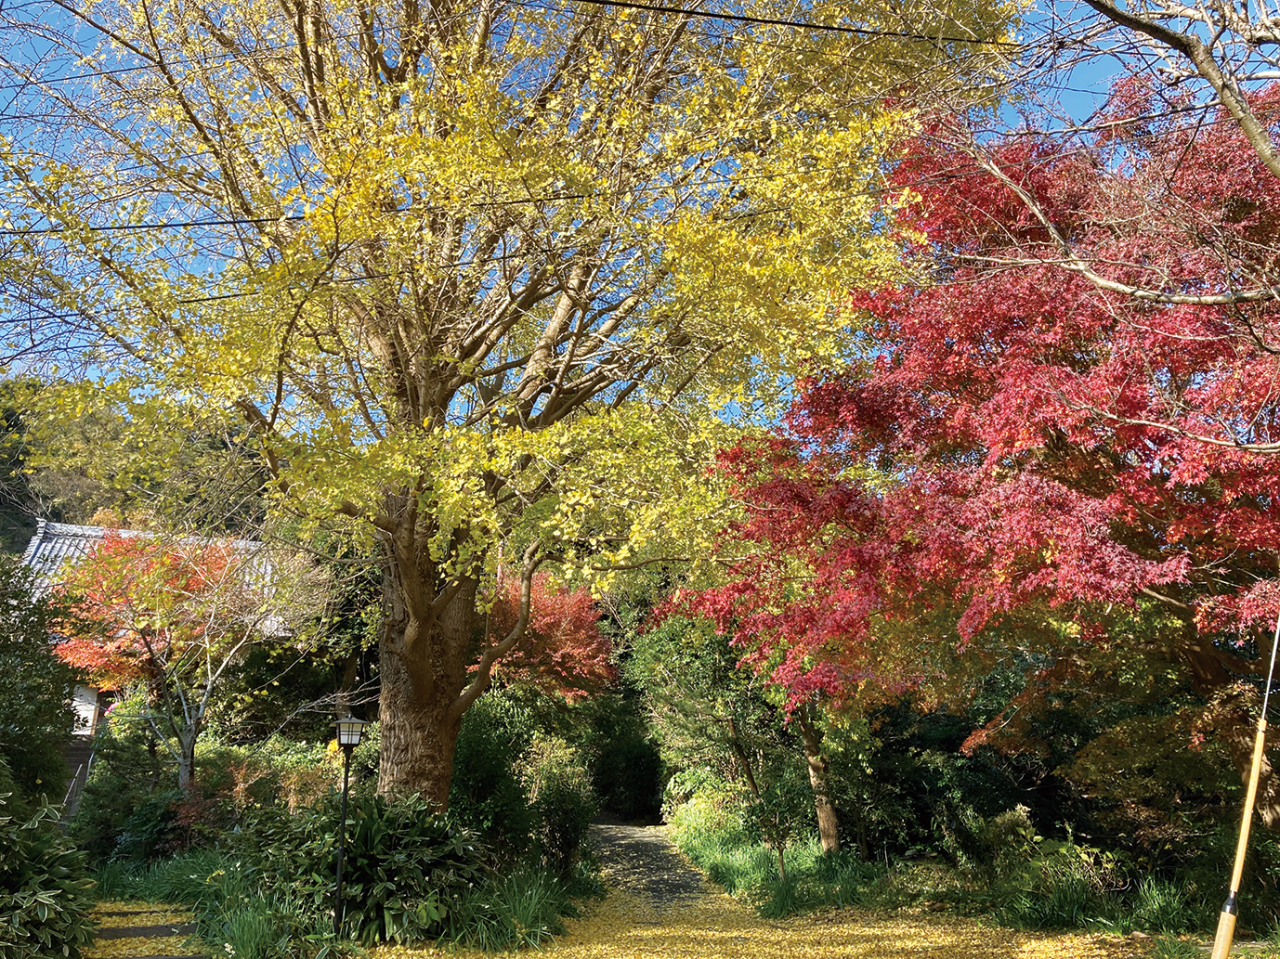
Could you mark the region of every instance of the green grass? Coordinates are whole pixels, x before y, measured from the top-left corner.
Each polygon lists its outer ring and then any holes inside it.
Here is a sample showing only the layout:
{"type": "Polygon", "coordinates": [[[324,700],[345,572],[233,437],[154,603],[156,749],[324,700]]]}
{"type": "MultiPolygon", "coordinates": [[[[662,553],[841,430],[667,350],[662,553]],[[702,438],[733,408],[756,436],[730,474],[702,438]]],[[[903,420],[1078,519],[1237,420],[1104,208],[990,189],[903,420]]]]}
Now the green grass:
{"type": "Polygon", "coordinates": [[[523,870],[497,882],[476,888],[451,905],[447,919],[449,930],[445,938],[449,941],[488,952],[505,951],[528,947],[537,948],[565,930],[559,918],[573,912],[568,884],[541,870],[523,870]]]}
{"type": "Polygon", "coordinates": [[[695,801],[671,814],[672,835],[678,846],[713,881],[750,902],[763,918],[780,918],[820,908],[862,907],[888,911],[916,905],[989,918],[1005,926],[1025,930],[1094,929],[1126,933],[1136,930],[1164,936],[1204,929],[1213,919],[1212,912],[1198,896],[1173,883],[1155,878],[1125,881],[1111,857],[1070,843],[1054,843],[1052,849],[997,873],[991,869],[959,869],[938,860],[887,866],[860,861],[849,851],[824,856],[816,839],[790,843],[785,849],[786,877],[780,876],[775,851],[749,840],[734,819],[722,807],[695,801]]]}
{"type": "Polygon", "coordinates": [[[296,905],[261,895],[252,876],[236,859],[215,851],[201,850],[146,865],[127,862],[110,862],[97,869],[98,895],[102,901],[132,900],[185,905],[191,909],[197,922],[197,937],[216,954],[232,954],[238,959],[322,959],[355,954],[348,946],[334,942],[331,916],[308,914],[296,905]]]}

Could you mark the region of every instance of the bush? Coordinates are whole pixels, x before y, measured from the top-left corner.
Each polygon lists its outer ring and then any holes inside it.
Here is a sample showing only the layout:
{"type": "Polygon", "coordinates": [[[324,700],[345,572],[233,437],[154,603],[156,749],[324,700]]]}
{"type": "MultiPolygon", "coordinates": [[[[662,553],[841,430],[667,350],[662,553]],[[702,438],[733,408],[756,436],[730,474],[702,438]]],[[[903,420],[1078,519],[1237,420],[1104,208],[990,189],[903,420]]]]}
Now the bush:
{"type": "Polygon", "coordinates": [[[212,850],[198,850],[149,865],[124,861],[109,862],[98,870],[100,899],[134,899],[180,903],[193,909],[197,923],[197,935],[219,955],[226,954],[237,959],[336,959],[355,955],[354,951],[334,941],[331,914],[319,913],[297,901],[263,894],[256,870],[240,860],[212,850]]]}
{"type": "Polygon", "coordinates": [[[31,800],[42,796],[61,801],[66,786],[67,772],[61,751],[76,719],[70,704],[78,674],[54,655],[49,642],[56,622],[67,615],[64,601],[55,595],[38,596],[33,590],[34,573],[11,557],[0,557],[0,717],[0,756],[4,756],[17,791],[31,800]]]}
{"type": "MultiPolygon", "coordinates": [[[[350,798],[344,861],[344,901],[360,904],[359,912],[348,912],[343,931],[365,944],[382,941],[402,942],[438,936],[443,930],[449,899],[467,891],[483,876],[485,855],[468,833],[435,814],[425,800],[416,796],[393,802],[358,791],[350,798]]],[[[244,855],[261,878],[261,892],[299,903],[309,911],[332,914],[340,796],[330,796],[320,807],[291,814],[271,810],[260,815],[238,841],[244,855]]]]}
{"type": "Polygon", "coordinates": [[[486,845],[506,864],[515,863],[529,851],[534,825],[534,814],[518,771],[533,741],[534,721],[529,709],[508,691],[500,690],[483,695],[465,713],[456,747],[449,803],[450,815],[479,834],[486,845]]]}
{"type": "Polygon", "coordinates": [[[451,941],[487,952],[502,951],[525,947],[538,948],[553,936],[564,932],[559,917],[569,909],[567,887],[563,881],[544,872],[526,869],[502,880],[474,888],[459,898],[449,917],[446,938],[451,941]]]}
{"type": "Polygon", "coordinates": [[[158,799],[155,786],[164,776],[158,754],[163,750],[147,729],[123,721],[129,705],[115,706],[108,722],[102,725],[94,738],[94,762],[77,810],[68,827],[68,835],[97,863],[115,859],[146,859],[158,853],[169,851],[160,826],[173,820],[173,812],[167,808],[178,794],[167,791],[158,799]],[[136,818],[138,808],[144,805],[149,808],[136,818]]]}
{"type": "Polygon", "coordinates": [[[71,847],[57,827],[58,809],[43,803],[32,811],[10,803],[11,792],[0,793],[0,959],[31,959],[48,956],[79,958],[81,948],[92,943],[91,927],[87,914],[92,902],[92,881],[88,876],[85,856],[71,847]]]}
{"type": "Polygon", "coordinates": [[[1068,841],[1040,840],[1035,855],[1018,871],[1007,876],[990,892],[996,918],[1003,924],[1018,928],[1040,930],[1080,927],[1090,924],[1109,924],[1119,915],[1119,899],[1114,895],[1124,884],[1118,861],[1114,855],[1068,841]]]}
{"type": "Polygon", "coordinates": [[[529,792],[535,823],[534,845],[543,865],[563,877],[570,875],[578,863],[591,821],[598,809],[586,769],[579,761],[576,752],[559,740],[541,737],[534,744],[525,763],[525,781],[529,792]]]}

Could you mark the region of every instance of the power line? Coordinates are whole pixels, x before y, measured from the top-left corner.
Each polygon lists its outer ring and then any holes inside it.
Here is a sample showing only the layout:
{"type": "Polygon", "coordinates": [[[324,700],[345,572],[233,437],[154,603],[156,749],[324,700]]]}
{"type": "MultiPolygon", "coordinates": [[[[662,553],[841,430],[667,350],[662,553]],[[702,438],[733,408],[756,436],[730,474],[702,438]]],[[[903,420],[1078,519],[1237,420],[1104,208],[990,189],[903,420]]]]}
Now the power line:
{"type": "Polygon", "coordinates": [[[165,223],[114,224],[106,225],[89,225],[78,227],[57,226],[30,228],[18,230],[0,230],[0,236],[15,236],[38,235],[83,231],[92,232],[142,232],[146,231],[203,227],[246,225],[305,220],[306,214],[291,214],[275,217],[234,218],[180,221],[165,223]]]}
{"type": "MultiPolygon", "coordinates": [[[[1018,42],[918,33],[754,16],[743,14],[719,13],[672,6],[644,4],[627,0],[575,0],[587,5],[675,14],[696,18],[756,25],[779,26],[813,32],[831,32],[868,38],[904,39],[936,43],[952,43],[1020,49],[1025,45],[1018,42]]],[[[128,73],[155,70],[155,64],[141,64],[48,78],[33,77],[0,85],[0,90],[19,90],[33,85],[56,84],[76,80],[101,78],[128,73]]],[[[294,49],[291,45],[281,44],[240,52],[227,52],[202,56],[180,57],[171,62],[189,65],[207,65],[221,61],[257,57],[294,49]]],[[[327,40],[338,41],[361,37],[360,33],[336,34],[327,40]]],[[[518,2],[514,5],[529,7],[538,6],[547,9],[545,5],[518,2]]],[[[567,5],[556,8],[561,12],[572,13],[571,9],[567,5]]],[[[825,51],[812,50],[816,55],[825,51]]]]}
{"type": "Polygon", "coordinates": [[[832,32],[869,38],[907,39],[935,43],[956,43],[976,45],[1021,48],[1022,44],[1015,41],[987,40],[975,38],[896,31],[753,16],[743,14],[719,13],[665,5],[640,3],[629,0],[573,0],[583,4],[679,15],[699,18],[759,25],[780,26],[819,32],[832,32]]]}
{"type": "MultiPolygon", "coordinates": [[[[277,216],[227,218],[145,223],[89,225],[77,227],[60,226],[0,229],[0,236],[54,235],[71,232],[140,232],[306,221],[308,214],[284,214],[277,216]]],[[[453,207],[437,204],[404,207],[387,213],[403,215],[509,207],[578,200],[588,200],[622,196],[660,196],[664,188],[658,185],[632,187],[581,193],[562,193],[494,200],[479,200],[453,207]]],[[[1055,137],[1106,130],[1132,123],[1162,119],[1176,115],[1206,112],[1216,108],[1216,104],[1195,104],[1156,112],[1049,130],[1023,129],[1002,131],[1002,135],[1010,139],[1042,136],[1055,137]]],[[[720,175],[691,182],[684,186],[690,189],[763,180],[775,180],[834,173],[863,168],[855,163],[841,165],[746,175],[720,175]]],[[[875,188],[866,190],[841,192],[844,197],[870,197],[895,192],[897,188],[875,188]]],[[[918,153],[899,156],[898,161],[927,159],[930,154],[918,153]]],[[[917,186],[952,178],[923,179],[905,186],[917,186]]],[[[1056,155],[1063,157],[1078,153],[1086,148],[1079,147],[1056,155]]],[[[1204,125],[1198,123],[1182,128],[1188,130],[1204,125]]],[[[1213,125],[1232,122],[1218,119],[1213,125]]]]}

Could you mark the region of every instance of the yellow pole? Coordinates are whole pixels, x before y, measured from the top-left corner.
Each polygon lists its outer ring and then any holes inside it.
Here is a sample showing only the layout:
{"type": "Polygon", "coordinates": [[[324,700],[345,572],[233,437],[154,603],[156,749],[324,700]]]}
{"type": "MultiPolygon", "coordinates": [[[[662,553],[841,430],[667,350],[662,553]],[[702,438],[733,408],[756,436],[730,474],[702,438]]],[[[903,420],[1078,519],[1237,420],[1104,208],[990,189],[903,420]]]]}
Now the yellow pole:
{"type": "Polygon", "coordinates": [[[1240,889],[1246,851],[1264,751],[1267,726],[1266,715],[1273,673],[1275,668],[1277,648],[1280,644],[1280,617],[1278,617],[1269,670],[1267,674],[1262,710],[1258,720],[1253,756],[1229,893],[1221,911],[1210,959],[1228,959],[1235,932],[1237,910],[1237,897],[1240,889]]]}

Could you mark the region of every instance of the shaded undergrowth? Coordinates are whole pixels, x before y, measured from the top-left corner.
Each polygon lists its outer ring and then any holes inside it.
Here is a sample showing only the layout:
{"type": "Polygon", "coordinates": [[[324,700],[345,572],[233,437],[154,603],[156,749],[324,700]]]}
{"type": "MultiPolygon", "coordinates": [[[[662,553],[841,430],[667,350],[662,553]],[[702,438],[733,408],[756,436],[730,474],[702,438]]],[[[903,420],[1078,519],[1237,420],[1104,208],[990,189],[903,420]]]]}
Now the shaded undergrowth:
{"type": "MultiPolygon", "coordinates": [[[[238,857],[204,849],[149,865],[120,862],[107,863],[96,872],[98,898],[103,901],[140,901],[182,904],[193,912],[198,927],[197,936],[213,953],[233,955],[238,959],[331,959],[362,954],[350,941],[334,939],[332,911],[317,910],[313,904],[279,895],[263,894],[258,872],[238,857]]],[[[494,952],[541,946],[563,930],[562,917],[577,915],[572,899],[598,894],[600,886],[592,867],[585,862],[568,878],[528,867],[506,877],[493,876],[451,897],[445,905],[438,941],[494,952]]]]}
{"type": "Polygon", "coordinates": [[[856,907],[888,912],[912,908],[986,918],[1008,927],[1027,930],[1090,929],[1123,933],[1135,931],[1166,937],[1212,929],[1219,904],[1193,889],[1154,877],[1129,875],[1114,857],[1071,841],[1037,840],[1018,849],[1007,849],[987,862],[958,864],[936,857],[891,863],[861,861],[852,850],[824,855],[816,839],[793,841],[785,849],[786,876],[780,875],[777,851],[752,840],[729,816],[709,815],[695,806],[672,815],[672,835],[679,846],[710,879],[750,903],[763,918],[780,918],[816,909],[856,907]]]}

